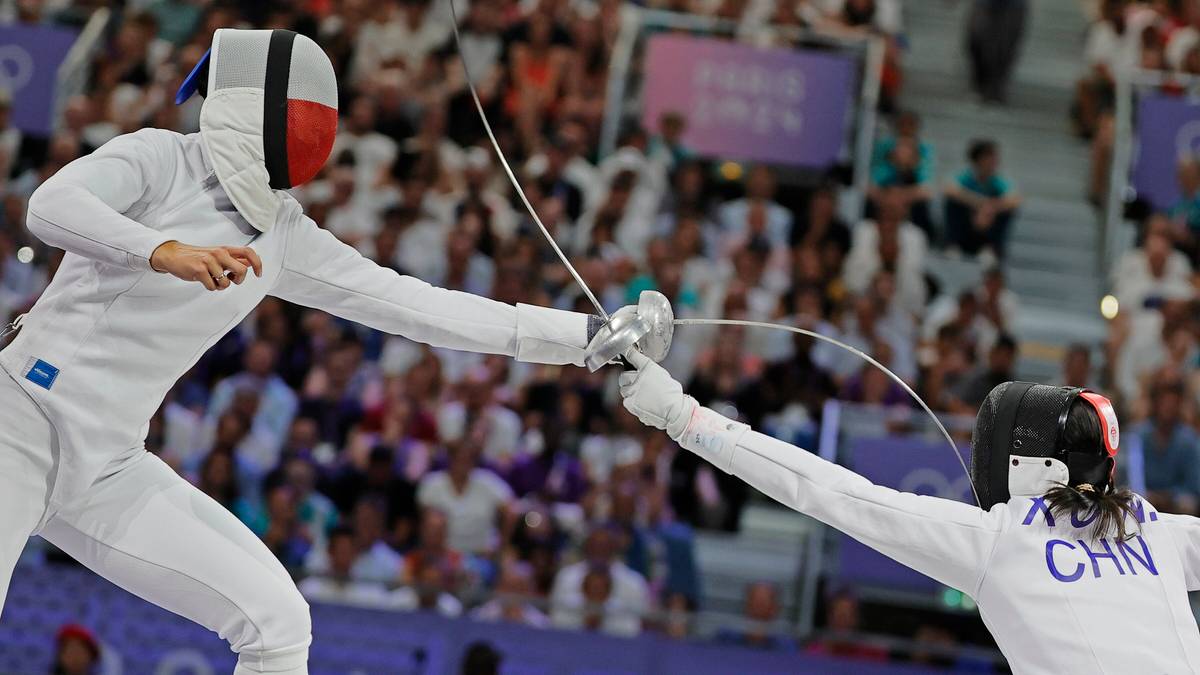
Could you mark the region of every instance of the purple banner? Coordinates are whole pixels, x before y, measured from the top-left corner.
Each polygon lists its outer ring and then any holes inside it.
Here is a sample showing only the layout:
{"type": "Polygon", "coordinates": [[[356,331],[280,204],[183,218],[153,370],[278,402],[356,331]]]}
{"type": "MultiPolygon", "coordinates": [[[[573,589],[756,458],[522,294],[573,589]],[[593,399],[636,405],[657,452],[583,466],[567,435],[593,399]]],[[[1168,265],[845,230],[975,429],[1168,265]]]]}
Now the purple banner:
{"type": "MultiPolygon", "coordinates": [[[[502,672],[511,675],[632,675],[644,673],[686,673],[690,675],[839,673],[928,675],[935,671],[915,666],[867,663],[796,653],[764,651],[686,641],[668,641],[650,634],[632,640],[586,633],[531,629],[519,625],[485,623],[418,613],[402,613],[313,603],[312,610],[314,636],[308,669],[315,675],[361,674],[416,675],[456,675],[465,649],[475,641],[486,641],[502,654],[502,672]]],[[[203,628],[130,595],[84,569],[64,566],[28,567],[17,568],[0,624],[0,673],[49,673],[55,632],[63,623],[78,622],[93,630],[103,645],[102,663],[95,675],[213,675],[231,672],[235,658],[224,641],[203,628]]]]}
{"type": "Polygon", "coordinates": [[[6,92],[12,99],[11,124],[26,133],[42,136],[49,135],[52,129],[58,70],[76,39],[76,31],[59,27],[11,25],[0,27],[0,89],[6,92]]]}
{"type": "MultiPolygon", "coordinates": [[[[922,439],[894,437],[892,438],[860,438],[850,449],[853,469],[872,482],[906,492],[952,499],[974,504],[969,479],[960,463],[946,443],[922,439]]],[[[840,583],[869,585],[915,591],[936,591],[941,587],[937,582],[867,547],[848,536],[843,536],[840,541],[838,578],[840,583]]],[[[965,458],[969,458],[970,448],[960,448],[965,458]]]]}
{"type": "Polygon", "coordinates": [[[1139,99],[1136,118],[1135,137],[1135,156],[1132,173],[1132,182],[1139,196],[1147,200],[1157,209],[1169,209],[1181,199],[1177,176],[1179,159],[1190,156],[1200,156],[1200,101],[1153,92],[1139,99]]]}
{"type": "Polygon", "coordinates": [[[847,137],[847,123],[857,79],[856,62],[852,58],[826,52],[758,48],[725,41],[663,34],[648,39],[643,96],[643,126],[652,132],[658,129],[661,114],[673,112],[683,114],[687,122],[682,143],[700,155],[825,169],[837,160],[847,137]]]}

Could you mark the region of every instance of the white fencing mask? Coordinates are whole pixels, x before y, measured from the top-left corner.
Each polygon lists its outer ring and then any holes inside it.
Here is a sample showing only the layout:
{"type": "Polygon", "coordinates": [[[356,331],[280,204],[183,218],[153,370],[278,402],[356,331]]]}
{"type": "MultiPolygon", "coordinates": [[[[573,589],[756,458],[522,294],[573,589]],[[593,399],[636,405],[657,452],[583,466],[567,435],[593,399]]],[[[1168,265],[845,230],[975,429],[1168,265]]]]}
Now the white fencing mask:
{"type": "Polygon", "coordinates": [[[239,213],[255,228],[265,232],[274,224],[283,199],[277,191],[303,184],[315,176],[330,156],[337,129],[337,82],[332,64],[320,46],[309,38],[287,30],[258,30],[217,29],[210,49],[185,80],[175,99],[180,104],[198,91],[205,99],[200,116],[201,141],[219,180],[239,213]]]}

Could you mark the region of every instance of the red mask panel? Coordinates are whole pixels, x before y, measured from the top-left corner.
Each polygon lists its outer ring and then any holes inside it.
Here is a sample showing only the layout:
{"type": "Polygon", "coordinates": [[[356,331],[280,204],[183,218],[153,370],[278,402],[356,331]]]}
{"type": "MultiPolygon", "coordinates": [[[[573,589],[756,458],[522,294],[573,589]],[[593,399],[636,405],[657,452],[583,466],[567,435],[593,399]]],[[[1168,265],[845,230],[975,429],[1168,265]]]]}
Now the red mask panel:
{"type": "Polygon", "coordinates": [[[287,103],[287,158],[289,182],[291,186],[298,186],[311,180],[321,169],[329,157],[336,137],[338,121],[336,109],[316,102],[299,99],[289,99],[287,103]]]}

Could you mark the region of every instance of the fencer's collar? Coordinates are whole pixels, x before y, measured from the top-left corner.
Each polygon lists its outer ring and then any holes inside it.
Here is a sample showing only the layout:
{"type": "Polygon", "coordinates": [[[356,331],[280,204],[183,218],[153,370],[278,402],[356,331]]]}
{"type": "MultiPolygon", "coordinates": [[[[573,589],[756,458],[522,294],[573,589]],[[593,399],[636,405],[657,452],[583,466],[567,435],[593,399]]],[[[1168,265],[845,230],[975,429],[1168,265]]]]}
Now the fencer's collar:
{"type": "Polygon", "coordinates": [[[237,210],[255,229],[265,233],[276,223],[283,200],[282,191],[271,189],[263,151],[262,91],[251,88],[230,88],[211,94],[202,105],[200,119],[200,138],[216,176],[237,210]]]}
{"type": "Polygon", "coordinates": [[[1041,496],[1055,486],[1068,483],[1069,471],[1065,462],[1052,458],[1009,455],[1008,482],[1010,496],[1041,496]]]}

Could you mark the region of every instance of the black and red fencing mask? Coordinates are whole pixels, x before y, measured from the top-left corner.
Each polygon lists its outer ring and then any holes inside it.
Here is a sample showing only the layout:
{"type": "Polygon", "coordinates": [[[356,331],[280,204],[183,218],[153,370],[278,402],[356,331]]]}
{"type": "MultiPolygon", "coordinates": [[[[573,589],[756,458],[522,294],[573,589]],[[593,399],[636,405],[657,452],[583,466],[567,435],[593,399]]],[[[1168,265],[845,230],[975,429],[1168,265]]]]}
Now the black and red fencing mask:
{"type": "Polygon", "coordinates": [[[1119,443],[1119,428],[1116,414],[1110,401],[1102,395],[1080,388],[1047,386],[1024,382],[1004,382],[990,392],[978,412],[972,440],[971,475],[984,510],[1010,499],[1009,480],[1010,466],[1021,458],[1048,458],[1047,466],[1065,467],[1066,482],[1073,486],[1087,484],[1100,491],[1111,485],[1119,443]],[[1083,400],[1095,410],[1104,444],[1099,447],[1065,447],[1065,432],[1070,411],[1076,400],[1083,400]]]}

